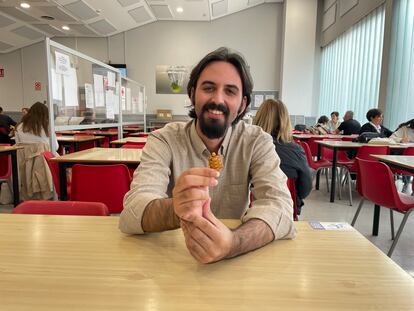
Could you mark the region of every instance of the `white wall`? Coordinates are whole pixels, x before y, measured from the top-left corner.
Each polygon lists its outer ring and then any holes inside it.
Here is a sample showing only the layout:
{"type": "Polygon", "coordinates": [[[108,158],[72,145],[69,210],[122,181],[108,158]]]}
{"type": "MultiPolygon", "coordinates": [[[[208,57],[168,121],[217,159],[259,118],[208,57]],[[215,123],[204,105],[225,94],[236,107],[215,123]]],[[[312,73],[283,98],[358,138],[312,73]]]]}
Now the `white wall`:
{"type": "Polygon", "coordinates": [[[317,103],[315,102],[314,89],[316,89],[314,82],[315,77],[314,73],[316,68],[315,63],[317,59],[315,51],[317,16],[317,0],[285,0],[285,17],[282,66],[282,74],[281,79],[282,83],[281,92],[281,98],[288,107],[290,114],[310,116],[315,115],[317,110],[317,103]]]}
{"type": "MultiPolygon", "coordinates": [[[[177,115],[187,115],[187,110],[184,106],[187,95],[167,95],[155,94],[155,71],[156,65],[194,65],[207,53],[221,46],[227,46],[237,50],[243,54],[250,66],[256,90],[279,90],[280,82],[280,61],[281,57],[283,5],[272,3],[259,6],[209,22],[191,22],[163,21],[146,25],[109,38],[53,38],[53,40],[104,62],[121,63],[127,63],[128,77],[145,85],[148,98],[148,112],[151,113],[160,108],[173,109],[173,113],[177,115]]],[[[45,84],[46,80],[44,46],[44,42],[7,54],[0,54],[0,65],[6,69],[6,78],[0,78],[0,105],[4,106],[5,110],[17,110],[36,101],[46,99],[45,84]],[[34,92],[34,81],[42,81],[42,92],[34,92]]]]}

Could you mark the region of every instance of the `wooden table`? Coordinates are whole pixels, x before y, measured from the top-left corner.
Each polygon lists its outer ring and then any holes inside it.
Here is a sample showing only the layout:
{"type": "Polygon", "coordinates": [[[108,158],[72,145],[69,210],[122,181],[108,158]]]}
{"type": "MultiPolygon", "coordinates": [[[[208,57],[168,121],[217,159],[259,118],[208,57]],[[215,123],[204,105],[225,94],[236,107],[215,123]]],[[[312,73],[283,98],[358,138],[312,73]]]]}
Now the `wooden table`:
{"type": "Polygon", "coordinates": [[[261,249],[239,257],[207,265],[197,263],[191,256],[186,248],[181,230],[176,230],[142,236],[127,236],[118,231],[118,217],[68,216],[46,216],[1,214],[0,219],[0,301],[2,310],[60,311],[71,310],[135,310],[207,310],[308,310],[412,310],[414,305],[414,280],[388,257],[356,231],[328,231],[314,230],[305,222],[295,223],[299,234],[295,240],[285,240],[274,242],[261,249]]]}
{"type": "Polygon", "coordinates": [[[377,158],[379,161],[383,162],[392,167],[398,169],[406,171],[411,173],[414,174],[414,156],[394,155],[372,155],[373,158],[377,158]]]}
{"type": "Polygon", "coordinates": [[[13,203],[15,207],[16,206],[20,203],[19,188],[19,178],[18,174],[17,155],[17,151],[18,149],[22,149],[25,147],[13,145],[15,146],[0,146],[0,155],[11,155],[12,175],[13,199],[13,203]]]}
{"type": "Polygon", "coordinates": [[[134,132],[136,133],[132,133],[128,134],[128,137],[143,137],[140,135],[145,134],[149,134],[148,132],[144,133],[145,132],[134,132]]]}
{"type": "Polygon", "coordinates": [[[144,131],[144,126],[131,126],[129,127],[123,127],[123,131],[126,132],[140,132],[144,131]]]}
{"type": "Polygon", "coordinates": [[[352,138],[352,139],[357,137],[359,136],[355,134],[349,135],[344,135],[330,134],[324,135],[306,134],[294,134],[292,135],[294,139],[303,140],[308,140],[312,138],[329,139],[337,139],[348,138],[352,138]]]}
{"type": "Polygon", "coordinates": [[[98,148],[100,145],[100,140],[104,139],[104,137],[102,136],[98,136],[91,135],[87,136],[57,136],[58,143],[64,146],[69,146],[73,145],[74,146],[74,150],[75,152],[79,150],[79,145],[90,142],[97,142],[98,148]]]}
{"type": "Polygon", "coordinates": [[[67,200],[67,190],[66,169],[76,164],[102,165],[103,164],[124,164],[130,167],[137,167],[140,163],[142,151],[141,149],[106,148],[105,148],[93,148],[77,152],[76,152],[53,158],[50,160],[53,161],[58,162],[59,166],[60,192],[60,200],[67,200]]]}
{"type": "Polygon", "coordinates": [[[129,142],[136,142],[145,143],[147,142],[147,138],[145,137],[129,137],[125,138],[116,140],[110,142],[110,144],[117,146],[115,147],[120,147],[126,143],[129,142]]]}

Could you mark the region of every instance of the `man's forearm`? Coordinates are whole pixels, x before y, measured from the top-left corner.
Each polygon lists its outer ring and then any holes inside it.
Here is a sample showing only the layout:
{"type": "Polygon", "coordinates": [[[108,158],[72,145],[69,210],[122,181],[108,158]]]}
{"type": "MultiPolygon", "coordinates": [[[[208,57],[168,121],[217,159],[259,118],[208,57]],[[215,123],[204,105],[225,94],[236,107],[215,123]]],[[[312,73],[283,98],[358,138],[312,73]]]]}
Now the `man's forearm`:
{"type": "Polygon", "coordinates": [[[259,219],[251,219],[237,228],[233,231],[234,237],[234,242],[231,250],[229,254],[226,258],[231,258],[243,254],[261,247],[273,241],[274,240],[274,236],[273,232],[269,226],[263,221],[259,219]]]}
{"type": "Polygon", "coordinates": [[[174,211],[174,209],[171,198],[167,199],[157,199],[150,202],[146,207],[143,214],[142,219],[142,227],[145,232],[158,232],[168,230],[176,229],[180,227],[180,222],[174,211]]]}

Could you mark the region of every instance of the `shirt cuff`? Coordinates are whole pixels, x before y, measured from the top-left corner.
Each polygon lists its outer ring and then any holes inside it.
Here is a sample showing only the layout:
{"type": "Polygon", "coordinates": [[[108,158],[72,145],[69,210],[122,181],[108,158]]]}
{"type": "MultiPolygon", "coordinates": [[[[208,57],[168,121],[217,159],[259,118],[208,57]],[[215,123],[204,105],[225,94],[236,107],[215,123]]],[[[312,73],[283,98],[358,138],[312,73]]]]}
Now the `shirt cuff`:
{"type": "Polygon", "coordinates": [[[283,239],[291,239],[295,238],[296,234],[296,230],[293,223],[293,215],[287,215],[284,211],[279,209],[262,206],[256,206],[248,209],[241,219],[242,223],[244,223],[251,219],[259,219],[265,222],[271,229],[274,235],[274,240],[283,239]]]}
{"type": "Polygon", "coordinates": [[[142,217],[146,207],[150,202],[156,199],[162,199],[163,197],[157,194],[151,193],[139,193],[130,192],[125,196],[124,201],[124,209],[120,215],[119,224],[119,228],[123,233],[130,234],[144,234],[142,226],[142,217]]]}

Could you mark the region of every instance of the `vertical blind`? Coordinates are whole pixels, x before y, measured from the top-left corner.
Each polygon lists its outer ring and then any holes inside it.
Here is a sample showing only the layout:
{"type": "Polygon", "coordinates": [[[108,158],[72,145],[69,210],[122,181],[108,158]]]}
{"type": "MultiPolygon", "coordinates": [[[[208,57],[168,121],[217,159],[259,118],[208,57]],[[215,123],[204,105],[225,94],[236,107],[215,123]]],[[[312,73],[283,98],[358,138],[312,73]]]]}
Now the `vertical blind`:
{"type": "Polygon", "coordinates": [[[342,115],[348,110],[354,111],[354,118],[358,120],[362,123],[366,123],[365,114],[370,108],[377,107],[378,103],[381,66],[383,41],[385,10],[383,4],[367,16],[342,35],[330,43],[322,49],[321,58],[321,74],[319,104],[319,115],[329,115],[333,111],[337,111],[342,115]]]}
{"type": "Polygon", "coordinates": [[[384,124],[388,125],[391,130],[394,130],[399,124],[408,120],[414,118],[414,37],[414,1],[410,0],[394,0],[392,24],[388,72],[387,91],[385,108],[384,124]]]}

